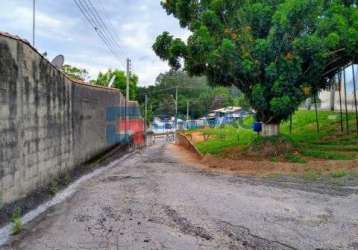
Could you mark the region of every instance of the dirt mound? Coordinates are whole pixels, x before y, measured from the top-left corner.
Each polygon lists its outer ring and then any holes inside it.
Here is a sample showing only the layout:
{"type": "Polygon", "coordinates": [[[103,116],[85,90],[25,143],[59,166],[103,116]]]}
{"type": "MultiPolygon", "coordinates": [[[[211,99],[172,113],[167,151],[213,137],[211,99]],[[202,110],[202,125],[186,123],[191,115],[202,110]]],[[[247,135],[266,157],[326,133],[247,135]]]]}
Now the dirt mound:
{"type": "Polygon", "coordinates": [[[312,160],[304,164],[288,162],[275,162],[264,159],[260,161],[247,159],[250,157],[238,159],[226,158],[210,155],[206,155],[202,158],[198,158],[196,155],[177,145],[170,145],[171,151],[175,157],[183,162],[190,164],[192,166],[207,170],[232,174],[238,174],[244,176],[263,176],[261,177],[279,175],[296,175],[311,178],[311,175],[329,175],[332,173],[340,173],[336,171],[342,171],[344,172],[358,174],[358,160],[335,161],[325,160],[312,160]]]}

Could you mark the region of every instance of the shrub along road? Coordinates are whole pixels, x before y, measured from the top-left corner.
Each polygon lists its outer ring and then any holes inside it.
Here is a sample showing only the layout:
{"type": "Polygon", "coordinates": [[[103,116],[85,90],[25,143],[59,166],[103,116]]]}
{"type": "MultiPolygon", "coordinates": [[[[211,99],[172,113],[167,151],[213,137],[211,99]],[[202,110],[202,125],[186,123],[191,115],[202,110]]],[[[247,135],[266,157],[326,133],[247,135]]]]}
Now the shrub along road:
{"type": "Polygon", "coordinates": [[[26,227],[25,231],[11,242],[7,249],[185,249],[358,249],[358,189],[354,187],[311,186],[305,183],[282,181],[271,181],[254,178],[233,176],[202,171],[180,162],[167,145],[157,145],[136,154],[131,158],[124,160],[109,171],[83,184],[73,196],[65,202],[55,207],[26,227]]]}

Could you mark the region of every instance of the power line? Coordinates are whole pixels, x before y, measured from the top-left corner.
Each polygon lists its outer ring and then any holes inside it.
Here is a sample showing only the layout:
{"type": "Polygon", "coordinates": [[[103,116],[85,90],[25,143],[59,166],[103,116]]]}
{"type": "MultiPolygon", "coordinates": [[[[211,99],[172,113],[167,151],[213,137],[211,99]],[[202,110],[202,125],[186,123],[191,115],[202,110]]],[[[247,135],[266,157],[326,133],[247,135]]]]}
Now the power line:
{"type": "MultiPolygon", "coordinates": [[[[95,4],[96,2],[97,6],[99,6],[102,11],[102,12],[104,15],[104,17],[107,22],[107,25],[108,23],[110,29],[114,31],[115,30],[116,30],[113,25],[111,21],[107,18],[106,13],[106,11],[103,3],[101,2],[103,1],[96,1],[95,4]]],[[[116,38],[115,40],[117,41],[116,38]]]]}
{"type": "Polygon", "coordinates": [[[105,33],[102,29],[100,24],[93,13],[93,12],[90,8],[87,3],[82,1],[83,0],[77,0],[78,3],[84,13],[83,13],[87,18],[88,20],[92,25],[97,33],[101,33],[99,34],[103,37],[102,38],[111,51],[119,58],[118,54],[117,54],[115,49],[111,43],[108,38],[108,34],[105,33]]]}
{"type": "Polygon", "coordinates": [[[106,23],[103,19],[99,12],[98,12],[96,8],[93,4],[91,0],[88,0],[87,1],[93,10],[93,13],[96,18],[97,16],[97,19],[109,36],[109,37],[113,44],[114,45],[120,49],[121,49],[121,47],[115,37],[111,31],[108,27],[106,23]]]}
{"type": "Polygon", "coordinates": [[[107,28],[107,26],[104,22],[102,18],[99,14],[97,10],[94,6],[90,0],[79,0],[86,9],[91,16],[94,23],[96,24],[97,28],[101,29],[101,32],[105,35],[107,40],[110,44],[112,48],[113,49],[117,52],[116,48],[119,49],[120,49],[120,47],[113,35],[111,31],[107,28]]]}
{"type": "Polygon", "coordinates": [[[88,23],[92,26],[95,31],[100,38],[105,44],[109,50],[111,54],[112,54],[118,59],[117,55],[116,54],[113,50],[112,46],[108,43],[108,41],[106,37],[102,31],[98,26],[89,13],[88,13],[86,8],[80,0],[74,0],[75,3],[88,23]]]}
{"type": "MultiPolygon", "coordinates": [[[[116,29],[113,25],[113,24],[106,14],[107,12],[105,7],[102,1],[95,1],[95,6],[99,7],[100,10],[96,12],[102,12],[103,16],[102,22],[106,24],[104,25],[108,28],[106,29],[109,30],[115,31],[116,29]],[[103,21],[103,18],[106,21],[106,22],[103,21]]],[[[113,35],[113,33],[111,33],[113,39],[118,46],[119,50],[123,52],[121,53],[127,58],[129,57],[127,52],[122,50],[122,48],[119,43],[118,40],[117,38],[116,40],[116,35],[113,35]]],[[[92,0],[87,0],[90,1],[92,0]]]]}
{"type": "Polygon", "coordinates": [[[93,15],[93,10],[92,12],[88,5],[80,0],[74,0],[75,3],[84,17],[85,19],[93,28],[99,37],[103,42],[106,46],[111,54],[119,61],[122,67],[123,67],[120,56],[117,54],[115,49],[111,43],[108,38],[108,34],[107,34],[102,30],[101,26],[98,22],[93,15]]]}

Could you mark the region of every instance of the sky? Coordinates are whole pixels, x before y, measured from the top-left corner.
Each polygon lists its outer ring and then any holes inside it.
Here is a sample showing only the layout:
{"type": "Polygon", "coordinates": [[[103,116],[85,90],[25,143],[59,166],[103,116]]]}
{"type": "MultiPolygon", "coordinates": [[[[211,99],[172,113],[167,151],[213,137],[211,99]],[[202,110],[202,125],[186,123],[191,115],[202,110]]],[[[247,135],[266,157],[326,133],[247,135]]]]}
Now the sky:
{"type": "MultiPolygon", "coordinates": [[[[65,55],[65,63],[87,69],[92,79],[96,77],[99,72],[103,72],[110,68],[118,68],[124,70],[127,56],[131,58],[133,72],[139,76],[139,86],[146,86],[154,84],[156,76],[161,73],[169,70],[167,63],[162,61],[156,56],[151,47],[156,37],[164,31],[168,31],[175,36],[184,39],[190,35],[189,31],[180,28],[179,23],[174,17],[167,15],[165,11],[160,5],[160,0],[91,0],[94,5],[109,27],[113,28],[113,33],[121,48],[119,52],[120,60],[116,59],[109,51],[92,27],[88,24],[75,4],[73,0],[36,0],[36,41],[35,47],[42,53],[47,52],[49,61],[59,54],[65,55]]],[[[32,38],[32,0],[0,0],[0,31],[17,35],[31,42],[32,38]]]]}

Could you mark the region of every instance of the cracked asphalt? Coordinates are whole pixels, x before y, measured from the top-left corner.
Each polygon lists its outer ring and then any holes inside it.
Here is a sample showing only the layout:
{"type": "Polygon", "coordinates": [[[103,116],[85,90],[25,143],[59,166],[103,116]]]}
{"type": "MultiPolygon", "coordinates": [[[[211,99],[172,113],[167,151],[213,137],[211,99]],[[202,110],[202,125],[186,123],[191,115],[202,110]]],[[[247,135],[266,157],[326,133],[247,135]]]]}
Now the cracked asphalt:
{"type": "Polygon", "coordinates": [[[25,232],[10,243],[5,249],[146,249],[358,249],[358,198],[357,189],[353,187],[337,190],[310,188],[304,183],[287,183],[208,172],[189,166],[178,160],[167,145],[155,145],[124,160],[103,174],[83,183],[74,195],[65,202],[54,207],[26,227],[25,232]]]}

